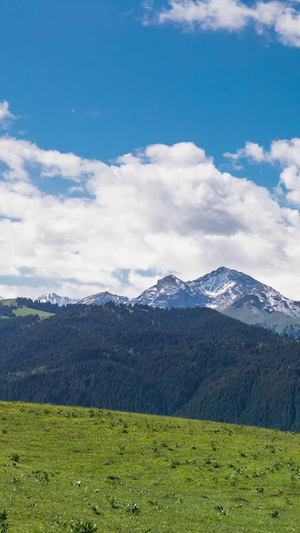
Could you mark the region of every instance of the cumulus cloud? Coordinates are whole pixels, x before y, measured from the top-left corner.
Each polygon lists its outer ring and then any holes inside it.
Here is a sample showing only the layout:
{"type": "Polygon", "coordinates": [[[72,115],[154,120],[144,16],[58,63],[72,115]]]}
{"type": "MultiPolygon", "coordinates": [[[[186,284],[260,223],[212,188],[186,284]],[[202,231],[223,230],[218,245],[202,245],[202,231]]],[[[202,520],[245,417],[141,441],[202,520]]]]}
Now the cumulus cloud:
{"type": "MultiPolygon", "coordinates": [[[[16,294],[22,294],[37,296],[42,292],[53,291],[64,295],[81,297],[104,289],[133,297],[152,284],[160,276],[173,272],[185,279],[193,279],[223,264],[246,272],[274,286],[287,295],[300,298],[300,294],[290,294],[294,290],[293,275],[297,276],[300,257],[300,219],[297,207],[282,207],[267,190],[246,179],[237,178],[226,172],[220,172],[203,149],[190,142],[180,143],[170,146],[160,144],[149,146],[135,153],[123,155],[111,164],[79,157],[72,153],[64,154],[54,150],[42,150],[36,144],[4,135],[0,140],[0,273],[0,294],[7,296],[10,289],[16,294]],[[42,193],[45,180],[58,178],[71,186],[59,194],[42,193]]],[[[235,158],[247,154],[260,162],[268,157],[279,160],[289,168],[298,168],[297,140],[273,143],[268,156],[260,146],[249,143],[235,158]]],[[[280,177],[293,185],[294,176],[280,177]]]]}
{"type": "Polygon", "coordinates": [[[42,176],[52,177],[60,175],[73,181],[80,181],[82,177],[89,174],[89,172],[94,172],[96,168],[101,167],[101,163],[85,160],[71,153],[64,154],[54,150],[45,150],[41,149],[35,144],[28,141],[16,139],[6,135],[0,138],[0,161],[6,165],[8,170],[5,174],[6,178],[22,180],[30,180],[30,173],[34,167],[39,170],[42,176]]]}
{"type": "MultiPolygon", "coordinates": [[[[168,0],[168,7],[160,11],[153,14],[152,23],[164,24],[170,22],[178,24],[186,28],[192,28],[197,26],[204,30],[225,30],[231,32],[240,31],[251,24],[260,35],[267,31],[272,30],[279,41],[286,45],[300,47],[300,18],[299,3],[297,0],[283,1],[272,0],[268,2],[258,1],[250,5],[244,2],[237,0],[168,0]]],[[[150,24],[149,11],[149,5],[145,15],[146,24],[150,24]]]]}
{"type": "Polygon", "coordinates": [[[238,150],[235,154],[225,153],[225,157],[231,158],[235,161],[244,158],[251,160],[257,163],[265,162],[273,164],[279,164],[282,170],[278,186],[278,191],[285,193],[286,200],[295,206],[300,207],[300,138],[294,138],[290,140],[276,140],[271,143],[269,151],[255,143],[250,142],[246,143],[245,147],[238,150]]]}
{"type": "Polygon", "coordinates": [[[242,158],[246,158],[251,159],[257,162],[261,162],[265,161],[266,157],[265,156],[264,149],[256,143],[251,142],[247,142],[244,148],[239,149],[236,153],[231,153],[227,152],[223,154],[224,156],[225,157],[230,158],[233,160],[238,160],[242,158]]]}

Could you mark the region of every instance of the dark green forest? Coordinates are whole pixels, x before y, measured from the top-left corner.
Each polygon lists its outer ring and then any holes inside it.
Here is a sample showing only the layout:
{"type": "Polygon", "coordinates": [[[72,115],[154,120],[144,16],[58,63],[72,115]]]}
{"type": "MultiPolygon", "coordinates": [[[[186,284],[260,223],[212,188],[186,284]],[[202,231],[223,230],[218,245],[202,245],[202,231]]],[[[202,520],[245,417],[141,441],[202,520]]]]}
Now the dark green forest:
{"type": "MultiPolygon", "coordinates": [[[[300,345],[298,340],[272,333],[268,330],[248,325],[207,308],[172,309],[168,310],[136,305],[128,306],[109,303],[102,306],[71,306],[68,310],[46,304],[37,304],[40,310],[57,313],[53,317],[40,321],[36,316],[0,319],[0,400],[7,400],[89,406],[126,411],[171,415],[300,431],[300,400],[299,387],[300,365],[300,345]]],[[[25,298],[19,305],[30,305],[25,298]]]]}

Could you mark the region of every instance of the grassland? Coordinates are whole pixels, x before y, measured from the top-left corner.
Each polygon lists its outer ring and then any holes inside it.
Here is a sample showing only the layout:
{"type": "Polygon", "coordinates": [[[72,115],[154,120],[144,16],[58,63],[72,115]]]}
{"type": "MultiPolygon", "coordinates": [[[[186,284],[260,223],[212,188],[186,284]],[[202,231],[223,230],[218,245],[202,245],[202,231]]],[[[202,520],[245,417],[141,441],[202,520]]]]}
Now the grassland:
{"type": "Polygon", "coordinates": [[[0,305],[9,306],[16,305],[16,298],[10,298],[8,299],[4,299],[0,300],[0,305]]]}
{"type": "MultiPolygon", "coordinates": [[[[51,313],[40,310],[35,309],[25,306],[22,305],[12,310],[12,315],[17,316],[15,317],[22,316],[37,315],[41,320],[47,318],[51,317],[49,316],[54,316],[54,313],[51,313]]],[[[11,298],[9,299],[4,299],[0,301],[0,305],[2,306],[13,307],[17,306],[17,299],[15,298],[11,298]]],[[[5,317],[0,317],[1,318],[8,318],[4,316],[5,317]]]]}
{"type": "Polygon", "coordinates": [[[300,435],[263,429],[191,420],[69,407],[2,402],[0,406],[0,532],[25,533],[73,532],[78,533],[103,532],[175,533],[190,532],[286,532],[299,531],[300,502],[300,435]]]}
{"type": "Polygon", "coordinates": [[[19,308],[14,311],[14,315],[17,316],[23,316],[36,315],[41,319],[49,318],[50,316],[54,316],[54,314],[52,313],[47,312],[39,310],[29,308],[25,306],[19,308]]]}

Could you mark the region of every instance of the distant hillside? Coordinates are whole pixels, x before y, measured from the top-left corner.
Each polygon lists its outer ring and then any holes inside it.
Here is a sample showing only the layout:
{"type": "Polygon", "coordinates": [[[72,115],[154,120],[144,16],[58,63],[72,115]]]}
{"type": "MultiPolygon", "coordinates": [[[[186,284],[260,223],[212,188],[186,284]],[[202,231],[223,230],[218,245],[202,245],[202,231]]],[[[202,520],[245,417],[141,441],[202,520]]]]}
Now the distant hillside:
{"type": "Polygon", "coordinates": [[[18,400],[89,406],[130,411],[203,418],[226,422],[243,423],[290,430],[300,430],[299,366],[300,344],[260,328],[249,326],[210,309],[196,308],[166,310],[144,306],[129,306],[109,303],[103,306],[77,306],[29,327],[10,331],[0,345],[0,397],[4,400],[18,400]]]}
{"type": "Polygon", "coordinates": [[[47,304],[39,309],[35,305],[31,300],[23,298],[12,298],[10,299],[4,299],[0,300],[0,318],[10,318],[30,316],[35,316],[39,319],[49,318],[51,316],[55,313],[48,311],[49,305],[47,304]]]}

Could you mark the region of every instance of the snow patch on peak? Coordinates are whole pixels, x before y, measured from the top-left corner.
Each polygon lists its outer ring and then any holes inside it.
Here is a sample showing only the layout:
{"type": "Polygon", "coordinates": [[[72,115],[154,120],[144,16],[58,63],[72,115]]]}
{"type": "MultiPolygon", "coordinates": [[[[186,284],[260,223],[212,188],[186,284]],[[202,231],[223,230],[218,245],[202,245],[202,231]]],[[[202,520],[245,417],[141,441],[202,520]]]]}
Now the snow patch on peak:
{"type": "Polygon", "coordinates": [[[72,304],[76,304],[78,301],[77,299],[73,299],[66,297],[57,295],[56,293],[47,293],[37,298],[37,301],[41,303],[47,303],[56,304],[60,307],[65,306],[72,304]]]}
{"type": "Polygon", "coordinates": [[[188,307],[203,306],[207,303],[207,299],[200,295],[193,294],[188,282],[185,282],[173,275],[169,275],[157,281],[157,284],[144,291],[139,297],[131,301],[131,303],[135,303],[165,308],[178,307],[188,307]]]}
{"type": "Polygon", "coordinates": [[[251,294],[256,295],[259,300],[262,309],[270,313],[277,311],[284,313],[289,316],[295,318],[300,318],[300,302],[291,300],[282,295],[277,291],[267,285],[263,285],[251,294]]]}
{"type": "Polygon", "coordinates": [[[122,303],[125,304],[129,303],[129,299],[127,297],[114,294],[111,293],[107,291],[105,291],[92,295],[88,296],[80,300],[78,303],[84,305],[101,305],[108,302],[113,302],[118,304],[122,303]]]}
{"type": "Polygon", "coordinates": [[[157,290],[161,290],[165,288],[169,289],[173,287],[177,289],[180,288],[184,290],[185,288],[186,290],[186,283],[174,275],[169,275],[159,280],[158,281],[156,286],[154,287],[157,287],[157,290]]]}
{"type": "Polygon", "coordinates": [[[189,283],[192,288],[195,292],[201,293],[210,299],[210,303],[207,304],[207,306],[221,311],[231,304],[234,299],[243,294],[251,292],[262,284],[253,278],[238,271],[229,269],[225,267],[221,267],[214,271],[189,283]]]}

